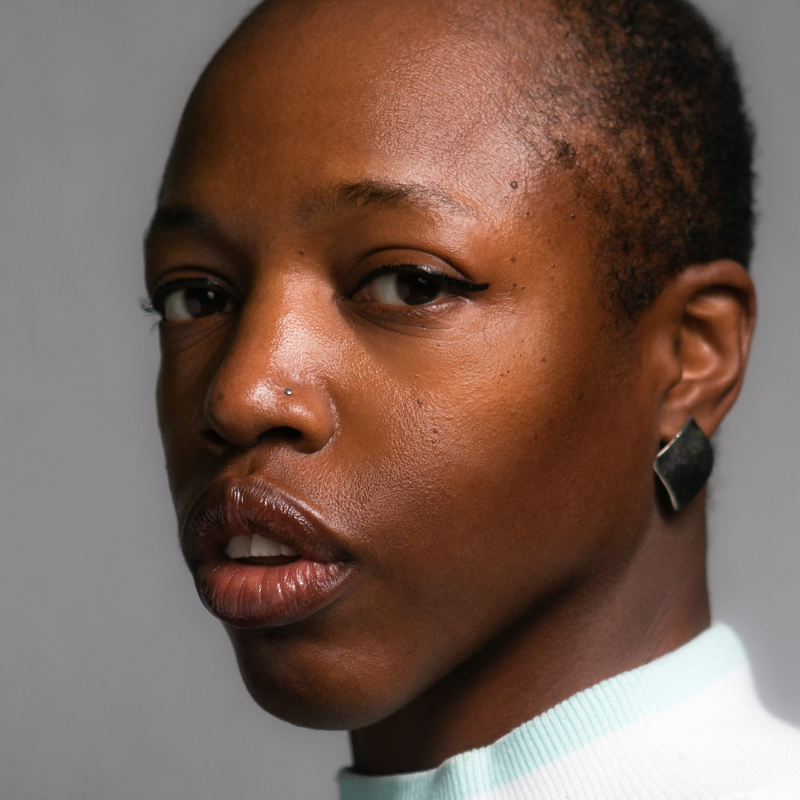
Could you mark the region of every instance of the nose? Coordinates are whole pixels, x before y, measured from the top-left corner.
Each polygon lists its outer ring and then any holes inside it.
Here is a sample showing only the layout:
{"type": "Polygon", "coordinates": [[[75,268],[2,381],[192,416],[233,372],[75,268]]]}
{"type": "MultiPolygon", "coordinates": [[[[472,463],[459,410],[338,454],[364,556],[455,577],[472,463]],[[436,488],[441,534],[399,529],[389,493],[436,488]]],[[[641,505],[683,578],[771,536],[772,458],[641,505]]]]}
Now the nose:
{"type": "Polygon", "coordinates": [[[322,450],[334,436],[337,426],[337,415],[328,383],[323,375],[325,346],[318,316],[302,310],[288,311],[275,303],[259,304],[253,302],[245,305],[201,404],[196,410],[192,421],[194,433],[208,449],[218,454],[231,448],[246,449],[267,441],[286,446],[303,453],[312,453],[322,450]]]}

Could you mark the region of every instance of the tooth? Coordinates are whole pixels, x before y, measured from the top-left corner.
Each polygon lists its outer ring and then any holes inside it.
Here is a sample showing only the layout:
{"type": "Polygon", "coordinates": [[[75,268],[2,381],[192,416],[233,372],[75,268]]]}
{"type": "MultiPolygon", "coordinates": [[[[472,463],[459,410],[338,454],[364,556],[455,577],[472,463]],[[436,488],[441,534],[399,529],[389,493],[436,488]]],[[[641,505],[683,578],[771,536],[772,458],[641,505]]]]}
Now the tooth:
{"type": "Polygon", "coordinates": [[[247,535],[238,535],[231,538],[227,546],[226,551],[228,556],[233,559],[246,558],[250,556],[251,546],[251,537],[247,535]]]}
{"type": "Polygon", "coordinates": [[[296,556],[299,554],[288,546],[281,543],[280,548],[281,555],[286,556],[296,556]]]}
{"type": "Polygon", "coordinates": [[[262,537],[258,534],[254,534],[251,541],[249,555],[253,557],[269,557],[281,555],[281,548],[279,544],[273,540],[262,537]]]}

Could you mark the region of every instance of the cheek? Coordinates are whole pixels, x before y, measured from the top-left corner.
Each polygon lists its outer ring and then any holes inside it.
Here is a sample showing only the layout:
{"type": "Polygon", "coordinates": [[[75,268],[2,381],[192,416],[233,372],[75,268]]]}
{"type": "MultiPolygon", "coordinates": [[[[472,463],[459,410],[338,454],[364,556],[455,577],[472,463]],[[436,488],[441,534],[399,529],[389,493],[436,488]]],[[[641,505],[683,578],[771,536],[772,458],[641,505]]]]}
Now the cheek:
{"type": "Polygon", "coordinates": [[[190,480],[202,482],[211,476],[199,467],[208,461],[208,451],[202,447],[193,430],[193,420],[197,409],[201,408],[224,350],[226,335],[225,326],[209,323],[206,330],[193,330],[188,325],[185,333],[161,337],[161,360],[156,389],[156,402],[159,428],[165,455],[167,470],[174,499],[178,502],[180,490],[190,480]]]}

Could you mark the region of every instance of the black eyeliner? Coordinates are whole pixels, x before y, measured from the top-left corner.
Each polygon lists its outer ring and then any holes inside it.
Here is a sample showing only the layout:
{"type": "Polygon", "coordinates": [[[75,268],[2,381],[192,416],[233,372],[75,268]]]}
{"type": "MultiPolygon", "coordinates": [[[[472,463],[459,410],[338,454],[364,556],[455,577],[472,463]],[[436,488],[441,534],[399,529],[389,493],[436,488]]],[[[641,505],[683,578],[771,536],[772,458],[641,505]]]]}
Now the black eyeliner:
{"type": "Polygon", "coordinates": [[[401,274],[425,276],[455,290],[468,293],[485,291],[491,285],[487,283],[481,284],[466,280],[452,277],[435,270],[426,268],[412,263],[387,265],[374,269],[362,277],[353,291],[353,295],[377,277],[387,274],[401,274]]]}

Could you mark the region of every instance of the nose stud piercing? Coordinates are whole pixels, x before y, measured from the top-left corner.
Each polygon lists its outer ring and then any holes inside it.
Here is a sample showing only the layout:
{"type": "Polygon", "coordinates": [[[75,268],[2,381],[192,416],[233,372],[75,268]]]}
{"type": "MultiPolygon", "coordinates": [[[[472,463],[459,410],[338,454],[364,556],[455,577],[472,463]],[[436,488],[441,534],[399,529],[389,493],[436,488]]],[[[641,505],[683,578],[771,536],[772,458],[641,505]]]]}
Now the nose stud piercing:
{"type": "Polygon", "coordinates": [[[284,394],[288,395],[292,395],[293,394],[293,390],[289,388],[285,388],[284,390],[284,394]]]}
{"type": "Polygon", "coordinates": [[[686,507],[705,485],[712,471],[714,459],[712,447],[708,439],[692,417],[681,430],[657,455],[653,463],[653,469],[667,492],[673,509],[679,511],[686,507]]]}

